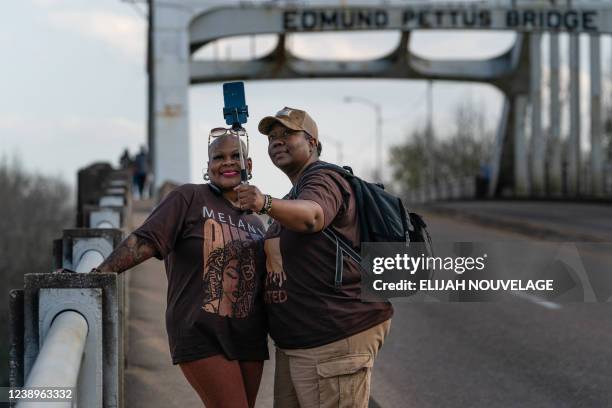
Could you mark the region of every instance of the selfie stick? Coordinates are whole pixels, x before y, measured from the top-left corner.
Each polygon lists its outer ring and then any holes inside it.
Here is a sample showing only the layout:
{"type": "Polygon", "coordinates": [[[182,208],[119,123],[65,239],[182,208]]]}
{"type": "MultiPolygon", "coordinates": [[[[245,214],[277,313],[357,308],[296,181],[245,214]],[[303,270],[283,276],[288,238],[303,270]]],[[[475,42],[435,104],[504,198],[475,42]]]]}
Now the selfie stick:
{"type": "Polygon", "coordinates": [[[224,103],[223,114],[227,125],[231,126],[238,136],[241,183],[248,184],[248,178],[245,154],[240,137],[247,134],[246,129],[242,128],[242,124],[247,122],[248,112],[248,107],[245,100],[244,86],[244,82],[223,83],[224,103]]]}

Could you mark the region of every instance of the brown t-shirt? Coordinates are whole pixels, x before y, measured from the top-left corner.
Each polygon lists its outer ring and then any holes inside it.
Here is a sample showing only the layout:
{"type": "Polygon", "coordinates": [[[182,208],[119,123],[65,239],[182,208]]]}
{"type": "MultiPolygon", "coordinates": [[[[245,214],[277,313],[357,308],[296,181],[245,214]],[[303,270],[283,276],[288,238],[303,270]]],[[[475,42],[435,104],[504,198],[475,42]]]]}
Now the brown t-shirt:
{"type": "Polygon", "coordinates": [[[208,185],[185,184],[172,191],[154,210],[145,222],[134,234],[151,242],[157,250],[159,259],[164,259],[168,281],[166,324],[173,364],[177,364],[219,354],[233,360],[260,360],[268,358],[267,340],[267,324],[262,297],[264,273],[263,241],[264,229],[257,215],[249,215],[232,206],[228,201],[212,192],[208,185]]]}
{"type": "MultiPolygon", "coordinates": [[[[340,291],[335,290],[334,283],[336,252],[336,246],[320,232],[311,234],[293,232],[274,222],[267,231],[265,245],[267,273],[264,296],[267,307],[271,336],[279,347],[289,349],[316,347],[339,340],[368,329],[390,318],[394,312],[389,302],[370,303],[360,302],[361,278],[360,265],[345,255],[342,287],[340,291]]],[[[349,183],[339,174],[331,170],[316,170],[302,177],[298,198],[317,202],[323,209],[325,227],[332,225],[336,231],[353,243],[359,244],[359,230],[355,199],[349,183]]]]}

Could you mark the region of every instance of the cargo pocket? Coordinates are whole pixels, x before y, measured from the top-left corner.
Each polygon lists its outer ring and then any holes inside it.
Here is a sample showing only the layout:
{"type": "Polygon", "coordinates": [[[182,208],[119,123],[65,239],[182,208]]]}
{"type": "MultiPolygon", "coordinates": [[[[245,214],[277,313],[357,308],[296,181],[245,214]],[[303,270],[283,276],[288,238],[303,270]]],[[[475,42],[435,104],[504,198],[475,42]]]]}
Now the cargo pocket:
{"type": "Polygon", "coordinates": [[[353,354],[336,357],[322,361],[317,364],[317,370],[319,386],[319,407],[324,408],[356,408],[367,407],[368,403],[370,387],[370,374],[373,361],[371,354],[363,353],[365,354],[353,354]]]}

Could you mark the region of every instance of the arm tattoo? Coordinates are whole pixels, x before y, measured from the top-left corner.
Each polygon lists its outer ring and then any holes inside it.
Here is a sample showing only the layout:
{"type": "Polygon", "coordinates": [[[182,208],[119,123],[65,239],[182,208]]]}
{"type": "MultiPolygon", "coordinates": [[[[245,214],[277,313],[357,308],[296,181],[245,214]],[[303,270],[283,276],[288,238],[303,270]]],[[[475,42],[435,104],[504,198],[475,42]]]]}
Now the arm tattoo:
{"type": "Polygon", "coordinates": [[[103,262],[98,268],[102,272],[113,272],[120,273],[135,266],[156,254],[156,250],[150,242],[131,233],[126,239],[121,242],[118,246],[103,262]]]}

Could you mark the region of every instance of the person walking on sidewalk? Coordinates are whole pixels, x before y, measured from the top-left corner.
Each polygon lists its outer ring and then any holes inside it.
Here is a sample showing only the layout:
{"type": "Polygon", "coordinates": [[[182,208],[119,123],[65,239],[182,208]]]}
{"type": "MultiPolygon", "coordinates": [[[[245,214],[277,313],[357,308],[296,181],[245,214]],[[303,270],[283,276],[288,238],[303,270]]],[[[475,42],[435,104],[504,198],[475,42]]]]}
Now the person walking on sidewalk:
{"type": "MultiPolygon", "coordinates": [[[[264,226],[256,214],[248,214],[239,207],[235,187],[241,183],[238,138],[231,131],[217,128],[211,131],[211,136],[220,135],[208,147],[209,160],[204,184],[185,184],[170,192],[154,210],[143,224],[125,239],[94,272],[123,272],[153,256],[164,260],[168,279],[166,323],[173,365],[178,365],[207,408],[254,408],[263,368],[263,361],[268,359],[266,316],[262,297],[265,263],[263,252],[264,226]]],[[[247,161],[249,175],[253,167],[250,157],[247,161]]]]}
{"type": "Polygon", "coordinates": [[[149,160],[146,148],[142,145],[139,153],[135,156],[134,160],[133,171],[133,181],[136,186],[139,193],[139,199],[144,199],[145,187],[149,170],[149,160]]]}
{"type": "Polygon", "coordinates": [[[338,290],[334,284],[336,265],[336,247],[321,231],[330,226],[356,248],[360,244],[358,217],[355,197],[348,182],[334,171],[315,168],[322,150],[316,123],[304,110],[284,108],[275,115],[263,118],[259,124],[259,131],[269,138],[268,152],[272,162],[287,175],[294,187],[300,186],[296,199],[278,199],[262,194],[257,187],[242,185],[236,187],[241,208],[265,212],[274,220],[265,237],[265,247],[267,275],[264,294],[271,335],[276,344],[276,366],[274,392],[274,406],[278,408],[343,407],[359,408],[368,406],[372,365],[389,331],[393,309],[389,302],[366,303],[361,301],[361,281],[360,266],[346,256],[342,285],[338,290]]]}

